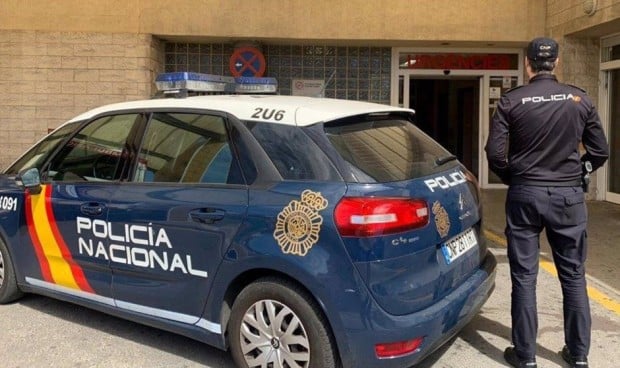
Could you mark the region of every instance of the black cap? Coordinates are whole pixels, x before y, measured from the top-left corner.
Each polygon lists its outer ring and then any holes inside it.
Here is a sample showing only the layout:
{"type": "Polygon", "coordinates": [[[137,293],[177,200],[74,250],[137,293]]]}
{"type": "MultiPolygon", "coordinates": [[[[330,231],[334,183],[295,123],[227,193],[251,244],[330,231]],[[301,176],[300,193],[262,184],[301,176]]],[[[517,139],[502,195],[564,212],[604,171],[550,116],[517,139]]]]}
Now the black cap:
{"type": "Polygon", "coordinates": [[[558,53],[559,47],[556,41],[550,38],[540,37],[532,40],[529,44],[527,50],[527,55],[528,59],[532,60],[541,61],[541,60],[548,61],[553,61],[558,58],[558,53]]]}

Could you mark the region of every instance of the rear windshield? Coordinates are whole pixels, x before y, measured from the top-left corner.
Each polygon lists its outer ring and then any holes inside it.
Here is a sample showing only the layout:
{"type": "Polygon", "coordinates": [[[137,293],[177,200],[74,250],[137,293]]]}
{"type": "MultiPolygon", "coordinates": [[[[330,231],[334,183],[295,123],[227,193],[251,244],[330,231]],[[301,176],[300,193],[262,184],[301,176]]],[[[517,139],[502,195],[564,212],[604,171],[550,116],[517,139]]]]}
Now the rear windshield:
{"type": "Polygon", "coordinates": [[[409,121],[396,118],[379,119],[368,117],[360,117],[355,120],[340,121],[325,125],[325,132],[329,140],[349,167],[353,178],[359,183],[391,182],[412,179],[443,171],[458,164],[454,156],[409,121]]]}

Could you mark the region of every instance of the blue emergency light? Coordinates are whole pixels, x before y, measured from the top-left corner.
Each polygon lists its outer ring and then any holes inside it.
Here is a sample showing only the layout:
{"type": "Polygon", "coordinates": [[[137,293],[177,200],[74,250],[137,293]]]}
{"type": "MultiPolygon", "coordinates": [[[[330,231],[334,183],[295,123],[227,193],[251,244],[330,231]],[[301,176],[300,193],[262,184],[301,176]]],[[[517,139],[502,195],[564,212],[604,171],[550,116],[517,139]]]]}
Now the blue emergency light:
{"type": "Polygon", "coordinates": [[[156,85],[159,92],[165,95],[176,95],[180,97],[191,94],[226,93],[247,94],[276,93],[277,89],[277,79],[269,77],[233,77],[191,72],[171,72],[159,74],[156,79],[156,85]]]}
{"type": "Polygon", "coordinates": [[[221,76],[201,73],[189,72],[172,72],[159,74],[156,79],[157,90],[162,91],[185,90],[199,92],[210,92],[231,93],[235,91],[235,81],[233,77],[221,76]]]}

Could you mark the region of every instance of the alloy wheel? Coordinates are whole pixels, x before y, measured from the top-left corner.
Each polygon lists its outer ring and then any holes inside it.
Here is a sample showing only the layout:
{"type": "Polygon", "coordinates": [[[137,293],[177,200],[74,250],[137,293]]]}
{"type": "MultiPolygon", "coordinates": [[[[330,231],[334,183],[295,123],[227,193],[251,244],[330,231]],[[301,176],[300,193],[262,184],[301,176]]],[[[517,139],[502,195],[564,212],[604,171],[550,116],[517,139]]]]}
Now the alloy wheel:
{"type": "Polygon", "coordinates": [[[310,363],[310,344],[308,336],[301,320],[290,308],[279,302],[272,300],[260,300],[252,305],[246,312],[242,320],[240,336],[241,347],[248,367],[299,368],[307,368],[310,363]]]}

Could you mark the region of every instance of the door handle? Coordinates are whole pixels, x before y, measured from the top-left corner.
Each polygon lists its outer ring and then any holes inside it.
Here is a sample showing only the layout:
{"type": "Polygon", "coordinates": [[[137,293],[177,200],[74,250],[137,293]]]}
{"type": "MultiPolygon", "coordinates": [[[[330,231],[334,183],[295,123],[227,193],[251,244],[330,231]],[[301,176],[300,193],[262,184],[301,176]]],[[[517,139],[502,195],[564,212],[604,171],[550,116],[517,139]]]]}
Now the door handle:
{"type": "Polygon", "coordinates": [[[93,216],[98,216],[102,214],[103,212],[104,206],[98,203],[88,203],[86,204],[82,204],[80,208],[81,212],[86,215],[93,216]]]}
{"type": "Polygon", "coordinates": [[[192,220],[198,222],[208,224],[212,224],[224,218],[225,212],[226,211],[218,209],[210,208],[204,208],[202,209],[190,211],[189,215],[192,220]]]}

